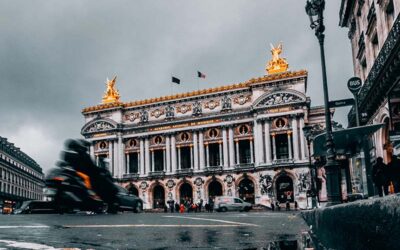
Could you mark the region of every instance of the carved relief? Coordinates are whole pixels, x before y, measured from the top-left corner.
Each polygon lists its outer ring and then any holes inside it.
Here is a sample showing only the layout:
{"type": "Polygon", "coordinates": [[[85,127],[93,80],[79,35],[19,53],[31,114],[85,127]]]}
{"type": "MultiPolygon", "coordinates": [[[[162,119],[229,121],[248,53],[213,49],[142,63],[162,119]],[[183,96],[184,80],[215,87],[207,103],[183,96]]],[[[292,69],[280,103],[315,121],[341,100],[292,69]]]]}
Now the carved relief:
{"type": "Polygon", "coordinates": [[[259,177],[260,188],[261,194],[266,195],[272,195],[272,177],[269,175],[264,175],[260,174],[259,177]]]}
{"type": "Polygon", "coordinates": [[[204,182],[202,178],[198,177],[197,177],[194,182],[197,187],[200,187],[204,182]]]}
{"type": "Polygon", "coordinates": [[[274,120],[272,124],[272,128],[277,129],[287,128],[288,126],[288,122],[286,118],[278,118],[274,120]]]}
{"type": "Polygon", "coordinates": [[[132,113],[125,114],[124,118],[126,121],[130,121],[132,122],[139,118],[139,113],[134,112],[130,112],[132,113]]]}
{"type": "Polygon", "coordinates": [[[138,141],[135,139],[129,139],[125,144],[126,148],[134,148],[138,146],[138,141]]]}
{"type": "Polygon", "coordinates": [[[232,109],[232,102],[231,98],[230,98],[226,95],[225,95],[222,100],[222,110],[228,110],[232,109]]]}
{"type": "Polygon", "coordinates": [[[98,151],[107,151],[108,149],[108,142],[106,141],[102,141],[97,143],[95,148],[97,152],[98,151]]]}
{"type": "Polygon", "coordinates": [[[156,109],[152,111],[151,114],[152,117],[158,118],[165,113],[163,112],[165,111],[158,109],[156,109]]]}
{"type": "Polygon", "coordinates": [[[202,113],[202,107],[200,102],[198,101],[196,101],[193,105],[193,115],[201,115],[202,113]]]}
{"type": "Polygon", "coordinates": [[[191,138],[189,133],[185,132],[184,132],[180,134],[179,137],[180,141],[183,142],[188,142],[191,138]]]}
{"type": "Polygon", "coordinates": [[[107,122],[103,121],[99,121],[89,126],[85,131],[86,132],[95,132],[107,130],[113,129],[116,127],[111,124],[107,122]]]}
{"type": "Polygon", "coordinates": [[[204,107],[208,109],[212,110],[219,106],[220,104],[220,102],[219,101],[211,100],[210,101],[205,103],[204,107]]]}
{"type": "Polygon", "coordinates": [[[299,179],[298,188],[299,192],[308,192],[306,191],[310,190],[311,185],[311,181],[309,177],[310,177],[309,174],[305,173],[300,173],[299,176],[298,181],[299,179]]]}
{"type": "Polygon", "coordinates": [[[189,111],[191,111],[191,105],[184,104],[181,106],[177,107],[177,112],[180,113],[184,114],[189,111]]]}
{"type": "Polygon", "coordinates": [[[148,122],[148,111],[144,110],[143,109],[140,113],[140,121],[141,123],[145,123],[148,122]]]}
{"type": "Polygon", "coordinates": [[[263,100],[257,105],[262,106],[266,106],[279,105],[288,103],[299,102],[303,101],[299,96],[289,93],[276,93],[278,94],[273,94],[269,96],[263,100]]]}
{"type": "Polygon", "coordinates": [[[251,100],[251,95],[241,95],[234,98],[234,103],[237,104],[242,105],[246,103],[251,100]]]}
{"type": "Polygon", "coordinates": [[[159,136],[155,136],[153,140],[153,144],[158,145],[162,144],[163,142],[163,137],[159,136]]]}
{"type": "Polygon", "coordinates": [[[214,139],[218,137],[219,137],[220,133],[221,132],[217,129],[213,128],[211,130],[210,128],[207,132],[207,137],[210,139],[214,139]]]}
{"type": "Polygon", "coordinates": [[[167,181],[166,186],[170,189],[171,189],[176,185],[174,181],[174,180],[171,179],[167,181]]]}
{"type": "Polygon", "coordinates": [[[168,105],[165,109],[166,115],[166,119],[174,118],[174,107],[169,105],[169,107],[168,105]]]}

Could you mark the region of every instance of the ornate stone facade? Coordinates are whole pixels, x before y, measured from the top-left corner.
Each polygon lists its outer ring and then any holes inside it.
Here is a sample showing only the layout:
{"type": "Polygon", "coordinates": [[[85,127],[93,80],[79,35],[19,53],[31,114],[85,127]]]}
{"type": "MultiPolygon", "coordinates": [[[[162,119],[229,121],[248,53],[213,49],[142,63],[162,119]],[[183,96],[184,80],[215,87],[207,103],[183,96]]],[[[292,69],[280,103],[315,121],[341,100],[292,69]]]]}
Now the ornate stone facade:
{"type": "Polygon", "coordinates": [[[310,186],[310,176],[306,143],[302,128],[307,124],[318,124],[323,121],[323,108],[310,108],[310,100],[305,93],[308,72],[303,71],[283,72],[252,79],[244,83],[224,86],[182,94],[114,105],[100,105],[83,109],[86,124],[82,127],[82,135],[92,143],[91,154],[97,159],[104,157],[110,159],[110,170],[120,184],[143,199],[147,208],[162,207],[170,198],[178,202],[188,198],[196,201],[202,199],[204,203],[214,196],[223,195],[240,197],[253,203],[268,205],[272,202],[296,202],[301,209],[310,206],[306,193],[310,186]],[[107,128],[99,130],[92,130],[100,122],[108,122],[107,128]],[[152,114],[146,120],[142,119],[144,112],[152,114]],[[155,109],[162,115],[155,115],[155,109]]]}

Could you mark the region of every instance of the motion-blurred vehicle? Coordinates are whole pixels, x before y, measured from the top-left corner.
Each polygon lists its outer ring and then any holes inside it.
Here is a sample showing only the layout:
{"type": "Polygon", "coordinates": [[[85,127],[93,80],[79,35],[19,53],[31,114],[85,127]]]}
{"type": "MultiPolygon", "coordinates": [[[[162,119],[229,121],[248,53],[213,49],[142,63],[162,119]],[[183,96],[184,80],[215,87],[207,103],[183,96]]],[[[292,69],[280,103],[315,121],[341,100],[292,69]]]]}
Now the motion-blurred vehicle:
{"type": "Polygon", "coordinates": [[[219,211],[217,212],[236,211],[248,211],[252,208],[252,204],[244,201],[242,199],[228,196],[216,196],[214,202],[214,210],[219,211]]]}
{"type": "Polygon", "coordinates": [[[117,197],[117,203],[118,205],[117,210],[121,211],[128,210],[132,211],[136,213],[139,213],[143,211],[143,201],[137,196],[133,194],[129,194],[127,190],[121,186],[117,186],[118,190],[117,197]]]}
{"type": "Polygon", "coordinates": [[[55,203],[51,201],[43,201],[31,200],[29,201],[24,201],[21,206],[13,211],[13,214],[27,214],[38,213],[43,214],[52,213],[56,213],[58,212],[56,208],[55,203]]]}

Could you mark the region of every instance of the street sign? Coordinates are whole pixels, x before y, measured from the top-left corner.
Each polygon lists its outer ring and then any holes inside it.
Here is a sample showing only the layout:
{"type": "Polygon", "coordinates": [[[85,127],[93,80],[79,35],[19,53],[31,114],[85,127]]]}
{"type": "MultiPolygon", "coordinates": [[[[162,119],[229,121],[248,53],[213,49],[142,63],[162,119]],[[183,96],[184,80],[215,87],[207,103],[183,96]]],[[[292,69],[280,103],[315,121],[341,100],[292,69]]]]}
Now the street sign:
{"type": "Polygon", "coordinates": [[[332,101],[329,102],[329,107],[332,108],[338,107],[351,106],[355,104],[353,103],[355,103],[353,98],[348,98],[350,99],[344,99],[340,100],[332,101]]]}
{"type": "Polygon", "coordinates": [[[358,77],[353,77],[349,79],[347,85],[349,90],[354,94],[356,93],[360,90],[362,86],[362,82],[360,78],[358,77]]]}

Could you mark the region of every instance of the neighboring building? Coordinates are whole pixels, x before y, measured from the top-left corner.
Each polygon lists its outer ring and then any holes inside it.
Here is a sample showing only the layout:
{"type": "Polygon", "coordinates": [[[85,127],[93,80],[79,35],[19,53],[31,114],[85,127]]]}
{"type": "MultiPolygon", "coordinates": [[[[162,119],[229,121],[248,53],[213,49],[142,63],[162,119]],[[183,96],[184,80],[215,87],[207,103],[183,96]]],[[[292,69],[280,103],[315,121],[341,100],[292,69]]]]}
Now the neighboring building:
{"type": "MultiPolygon", "coordinates": [[[[358,95],[359,101],[359,109],[362,124],[372,124],[383,123],[384,127],[374,134],[374,144],[376,155],[384,158],[385,162],[390,162],[393,149],[395,154],[400,153],[398,134],[400,130],[400,87],[399,83],[400,73],[400,0],[342,0],[340,11],[340,26],[349,28],[348,36],[352,46],[352,52],[354,67],[354,74],[362,79],[364,83],[358,95]],[[392,135],[391,140],[388,135],[392,135]]],[[[353,108],[349,114],[349,125],[355,126],[355,113],[353,108]]]]}
{"type": "Polygon", "coordinates": [[[306,96],[307,78],[307,71],[287,71],[288,65],[284,59],[279,57],[282,49],[281,45],[271,50],[273,58],[267,66],[267,75],[240,83],[180,94],[124,103],[119,101],[119,94],[115,87],[115,78],[107,83],[107,90],[103,100],[103,104],[83,109],[85,123],[81,132],[84,137],[92,143],[91,153],[99,163],[104,157],[110,160],[109,167],[114,177],[130,191],[140,196],[146,203],[146,208],[162,207],[170,199],[178,201],[188,198],[198,201],[203,198],[204,204],[211,197],[222,195],[239,197],[256,204],[267,204],[272,201],[297,203],[302,209],[312,202],[307,202],[306,191],[310,189],[310,171],[308,165],[307,145],[302,130],[305,124],[317,124],[324,123],[324,107],[310,108],[310,99],[306,96]]]}
{"type": "Polygon", "coordinates": [[[4,210],[12,206],[21,201],[34,199],[39,200],[43,200],[44,175],[40,166],[31,158],[23,152],[12,143],[8,142],[6,138],[0,137],[0,205],[4,210]]]}

